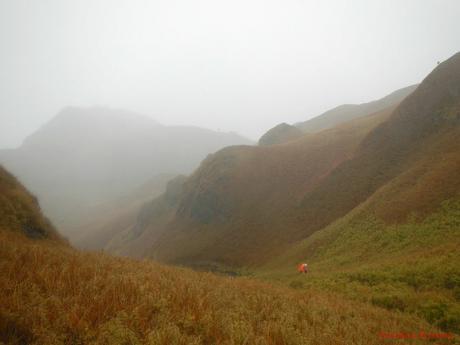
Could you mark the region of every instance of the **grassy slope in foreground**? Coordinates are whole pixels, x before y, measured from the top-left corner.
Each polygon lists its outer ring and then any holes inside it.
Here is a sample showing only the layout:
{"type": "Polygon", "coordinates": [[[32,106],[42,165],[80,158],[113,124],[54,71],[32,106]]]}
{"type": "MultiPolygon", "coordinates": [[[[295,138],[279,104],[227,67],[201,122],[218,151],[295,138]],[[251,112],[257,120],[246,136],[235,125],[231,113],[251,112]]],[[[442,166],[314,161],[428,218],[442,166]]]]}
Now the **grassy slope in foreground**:
{"type": "Polygon", "coordinates": [[[460,235],[460,199],[445,201],[438,211],[421,221],[411,220],[402,224],[386,224],[363,209],[357,209],[349,215],[303,241],[287,253],[268,264],[257,275],[270,280],[276,280],[297,288],[315,288],[339,293],[353,299],[371,303],[388,309],[415,314],[446,331],[459,332],[460,328],[460,235]],[[295,269],[297,262],[308,262],[311,271],[307,279],[300,279],[295,269]]]}
{"type": "Polygon", "coordinates": [[[380,332],[436,332],[436,330],[420,319],[357,302],[350,302],[332,295],[308,290],[300,292],[244,278],[228,278],[176,268],[171,268],[150,262],[80,252],[52,241],[34,241],[14,232],[0,231],[0,269],[2,276],[0,283],[0,342],[11,344],[182,344],[319,344],[381,344],[380,332]]]}

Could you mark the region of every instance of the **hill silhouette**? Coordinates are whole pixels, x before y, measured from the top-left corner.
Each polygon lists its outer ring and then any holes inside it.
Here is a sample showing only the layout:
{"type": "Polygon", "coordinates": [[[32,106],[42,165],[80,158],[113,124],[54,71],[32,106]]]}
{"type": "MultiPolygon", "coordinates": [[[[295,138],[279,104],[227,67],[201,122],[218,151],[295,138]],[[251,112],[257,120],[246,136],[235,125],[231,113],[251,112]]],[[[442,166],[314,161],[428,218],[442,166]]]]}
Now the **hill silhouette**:
{"type": "Polygon", "coordinates": [[[398,104],[414,91],[418,85],[413,85],[397,90],[382,98],[374,101],[360,104],[344,104],[330,110],[309,120],[295,124],[296,127],[300,128],[303,132],[311,133],[330,128],[342,123],[373,113],[384,110],[386,108],[394,106],[398,104]]]}
{"type": "Polygon", "coordinates": [[[269,145],[285,143],[301,137],[303,133],[314,133],[323,130],[332,128],[340,124],[378,112],[397,106],[401,101],[409,95],[416,89],[417,85],[413,85],[395,91],[381,99],[361,104],[346,104],[338,106],[309,120],[291,125],[282,123],[268,130],[259,140],[259,145],[269,145]]]}
{"type": "Polygon", "coordinates": [[[303,132],[296,127],[285,123],[281,123],[268,131],[259,139],[259,145],[270,145],[279,144],[294,140],[302,136],[303,132]]]}
{"type": "Polygon", "coordinates": [[[196,127],[176,126],[164,126],[145,116],[121,110],[101,108],[82,108],[70,107],[63,110],[54,118],[37,131],[28,137],[18,149],[0,151],[0,161],[11,171],[39,198],[43,208],[52,221],[67,234],[72,236],[68,229],[77,227],[83,223],[93,207],[119,198],[150,180],[153,176],[164,173],[171,174],[190,173],[206,155],[223,147],[236,144],[250,144],[249,140],[232,133],[221,133],[196,127]]]}

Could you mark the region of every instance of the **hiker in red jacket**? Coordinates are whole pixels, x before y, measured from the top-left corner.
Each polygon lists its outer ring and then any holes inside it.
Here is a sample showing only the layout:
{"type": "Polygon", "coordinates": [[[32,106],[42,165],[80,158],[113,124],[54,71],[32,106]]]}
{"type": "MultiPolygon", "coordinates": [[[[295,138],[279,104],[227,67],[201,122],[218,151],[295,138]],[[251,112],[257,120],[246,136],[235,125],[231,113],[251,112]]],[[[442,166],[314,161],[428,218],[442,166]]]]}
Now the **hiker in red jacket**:
{"type": "Polygon", "coordinates": [[[304,274],[308,273],[308,265],[306,263],[302,263],[298,265],[297,269],[299,272],[300,273],[304,273],[304,274]]]}

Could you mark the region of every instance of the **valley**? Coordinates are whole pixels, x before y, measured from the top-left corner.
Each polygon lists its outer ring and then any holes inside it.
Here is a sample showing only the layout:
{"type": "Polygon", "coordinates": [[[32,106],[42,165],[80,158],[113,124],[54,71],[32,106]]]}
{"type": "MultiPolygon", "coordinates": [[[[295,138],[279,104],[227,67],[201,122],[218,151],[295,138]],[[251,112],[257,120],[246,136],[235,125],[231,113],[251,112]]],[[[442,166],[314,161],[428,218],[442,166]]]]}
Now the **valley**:
{"type": "Polygon", "coordinates": [[[273,344],[400,344],[404,343],[455,344],[460,339],[460,52],[441,62],[417,85],[406,87],[373,102],[340,106],[302,123],[277,125],[260,138],[258,146],[238,135],[190,127],[164,126],[146,117],[117,110],[68,108],[27,139],[20,148],[0,151],[0,291],[0,344],[273,344]],[[298,263],[308,263],[308,274],[297,272],[298,263]]]}

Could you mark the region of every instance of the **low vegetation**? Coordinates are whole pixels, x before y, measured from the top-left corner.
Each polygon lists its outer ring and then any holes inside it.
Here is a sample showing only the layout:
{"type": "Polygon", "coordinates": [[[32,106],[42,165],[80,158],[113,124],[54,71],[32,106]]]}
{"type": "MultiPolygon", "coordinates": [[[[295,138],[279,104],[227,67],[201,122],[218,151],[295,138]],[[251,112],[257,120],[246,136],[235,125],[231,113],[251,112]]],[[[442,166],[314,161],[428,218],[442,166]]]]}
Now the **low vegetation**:
{"type": "Polygon", "coordinates": [[[437,211],[421,221],[413,217],[404,223],[387,224],[370,215],[367,208],[357,210],[349,216],[320,231],[265,267],[265,273],[259,274],[266,279],[277,280],[298,289],[307,289],[314,288],[337,293],[352,299],[370,303],[383,308],[417,315],[445,331],[460,333],[460,233],[460,198],[444,201],[437,211]],[[307,260],[312,270],[307,280],[300,283],[295,270],[295,263],[307,260]]]}
{"type": "MultiPolygon", "coordinates": [[[[102,254],[80,252],[48,240],[35,241],[9,231],[0,231],[0,269],[2,276],[0,283],[0,342],[7,344],[181,344],[294,344],[381,344],[381,332],[440,332],[419,318],[385,310],[368,304],[353,302],[311,289],[302,291],[259,282],[253,279],[220,277],[213,274],[163,266],[152,262],[112,257],[102,254]]],[[[451,340],[441,340],[451,344],[451,340]]]]}

